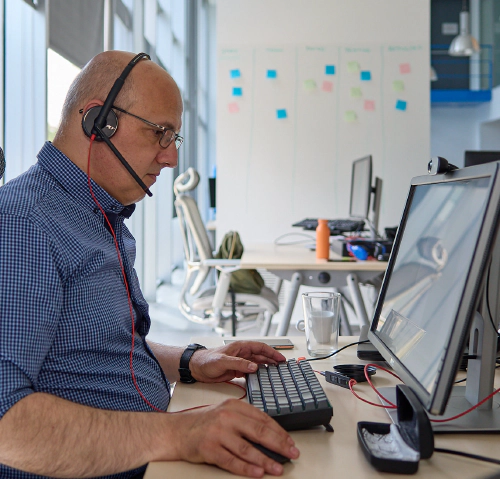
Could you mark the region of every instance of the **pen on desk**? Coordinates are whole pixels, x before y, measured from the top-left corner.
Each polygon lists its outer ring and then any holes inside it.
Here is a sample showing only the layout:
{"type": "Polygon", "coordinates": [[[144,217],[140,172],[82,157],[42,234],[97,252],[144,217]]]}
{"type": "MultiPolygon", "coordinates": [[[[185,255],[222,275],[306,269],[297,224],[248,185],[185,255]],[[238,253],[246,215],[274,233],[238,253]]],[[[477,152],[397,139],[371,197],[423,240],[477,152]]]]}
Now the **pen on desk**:
{"type": "Polygon", "coordinates": [[[347,257],[344,257],[340,258],[328,259],[328,262],[356,262],[356,260],[355,258],[347,257]]]}

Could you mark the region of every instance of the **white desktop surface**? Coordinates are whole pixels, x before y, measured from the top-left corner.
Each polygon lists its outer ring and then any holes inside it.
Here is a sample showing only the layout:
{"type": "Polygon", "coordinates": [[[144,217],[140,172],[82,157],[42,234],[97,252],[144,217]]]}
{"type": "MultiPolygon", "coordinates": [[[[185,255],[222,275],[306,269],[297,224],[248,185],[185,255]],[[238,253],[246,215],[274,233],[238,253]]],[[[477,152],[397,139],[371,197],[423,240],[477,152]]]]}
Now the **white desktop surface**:
{"type": "Polygon", "coordinates": [[[330,257],[331,261],[316,258],[315,252],[304,245],[276,245],[272,243],[252,243],[245,247],[240,266],[245,269],[258,268],[284,270],[321,270],[352,271],[357,272],[362,271],[377,272],[379,273],[385,271],[388,262],[372,261],[345,261],[337,254],[330,250],[330,257]]]}
{"type": "MultiPolygon", "coordinates": [[[[357,421],[390,422],[385,410],[366,404],[355,398],[349,390],[325,382],[324,377],[319,378],[334,409],[334,415],[331,422],[335,433],[328,433],[323,427],[290,432],[301,453],[300,457],[290,463],[285,464],[283,477],[298,479],[340,478],[351,479],[376,478],[384,477],[397,479],[411,476],[379,473],[367,462],[358,443],[357,434],[357,421]]],[[[434,453],[430,459],[421,460],[416,477],[462,479],[482,478],[499,470],[498,466],[475,460],[441,453],[434,453]]],[[[231,397],[238,398],[241,394],[239,389],[226,384],[210,385],[198,383],[190,385],[178,384],[175,388],[168,412],[173,412],[203,404],[213,404],[231,397]]],[[[236,476],[211,465],[174,461],[149,463],[144,479],[185,478],[199,477],[206,479],[236,476]]],[[[459,450],[496,458],[499,458],[500,435],[435,435],[435,446],[445,448],[459,450]]],[[[313,369],[320,370],[331,369],[335,364],[360,363],[356,356],[356,346],[339,353],[338,358],[312,362],[313,369]]],[[[294,350],[282,351],[287,358],[295,358],[305,355],[305,340],[300,337],[290,337],[296,346],[294,350]]],[[[388,386],[396,383],[391,376],[382,372],[377,372],[373,379],[376,386],[388,386]]],[[[365,382],[356,386],[356,391],[362,396],[377,403],[375,394],[365,382]]],[[[197,337],[193,341],[212,347],[222,344],[222,338],[197,337]]],[[[342,336],[339,341],[339,347],[357,340],[357,338],[342,336]]]]}

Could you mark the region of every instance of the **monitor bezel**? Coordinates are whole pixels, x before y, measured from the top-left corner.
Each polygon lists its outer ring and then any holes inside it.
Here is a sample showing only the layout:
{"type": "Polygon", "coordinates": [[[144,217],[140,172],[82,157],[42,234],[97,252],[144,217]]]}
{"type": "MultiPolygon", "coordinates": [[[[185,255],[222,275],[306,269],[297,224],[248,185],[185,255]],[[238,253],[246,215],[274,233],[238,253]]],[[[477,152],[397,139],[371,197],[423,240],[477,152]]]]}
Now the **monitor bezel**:
{"type": "Polygon", "coordinates": [[[496,238],[500,209],[500,177],[499,173],[500,163],[490,163],[464,169],[455,170],[442,175],[416,177],[412,179],[409,193],[388,264],[374,312],[368,338],[400,377],[404,383],[411,387],[426,409],[432,414],[442,415],[446,407],[461,359],[472,320],[479,303],[488,265],[496,238]],[[451,332],[447,347],[441,359],[441,366],[438,371],[432,394],[424,388],[406,367],[399,361],[375,332],[385,296],[404,232],[409,211],[415,190],[418,186],[440,183],[448,183],[484,177],[490,177],[487,196],[487,204],[474,253],[472,257],[462,296],[451,332]]]}
{"type": "Polygon", "coordinates": [[[351,176],[350,205],[349,203],[349,216],[352,218],[356,218],[367,219],[370,211],[371,198],[372,188],[372,184],[373,164],[372,155],[367,155],[363,157],[353,161],[352,165],[351,176]],[[366,191],[368,200],[366,210],[363,215],[353,214],[352,207],[353,209],[353,198],[355,190],[355,172],[357,164],[362,162],[368,162],[369,168],[367,191],[366,191]]]}

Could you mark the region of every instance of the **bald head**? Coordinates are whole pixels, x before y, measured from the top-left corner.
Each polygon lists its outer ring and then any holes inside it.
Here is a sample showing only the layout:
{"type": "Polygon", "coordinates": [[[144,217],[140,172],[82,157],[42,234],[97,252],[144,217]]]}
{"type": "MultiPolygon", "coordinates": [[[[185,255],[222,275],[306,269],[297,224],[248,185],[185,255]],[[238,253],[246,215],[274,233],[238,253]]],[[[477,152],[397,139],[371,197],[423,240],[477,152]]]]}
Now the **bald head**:
{"type": "MultiPolygon", "coordinates": [[[[121,74],[130,61],[134,58],[135,54],[122,51],[106,51],[97,55],[88,62],[77,76],[69,88],[63,107],[60,126],[56,138],[62,134],[67,134],[71,119],[93,98],[104,102],[116,80],[121,74]]],[[[137,78],[137,64],[127,77],[115,101],[120,107],[127,110],[131,108],[137,99],[137,78]]],[[[166,71],[153,62],[142,59],[139,63],[148,63],[141,68],[150,70],[157,74],[161,71],[161,75],[166,75],[171,82],[171,86],[178,92],[178,88],[175,82],[166,71]]]]}
{"type": "Polygon", "coordinates": [[[171,146],[161,143],[166,131],[177,135],[181,129],[183,107],[180,91],[172,77],[162,68],[151,60],[140,59],[130,71],[113,104],[120,123],[112,136],[113,148],[104,142],[91,142],[91,138],[86,135],[82,127],[82,120],[87,112],[95,107],[102,107],[114,83],[134,57],[132,53],[117,51],[107,51],[96,56],[83,68],[70,87],[62,112],[62,122],[52,143],[83,171],[91,171],[92,179],[123,204],[130,204],[144,197],[144,192],[125,166],[116,157],[114,151],[119,151],[147,188],[154,183],[162,168],[177,166],[178,157],[174,141],[171,146]]]}

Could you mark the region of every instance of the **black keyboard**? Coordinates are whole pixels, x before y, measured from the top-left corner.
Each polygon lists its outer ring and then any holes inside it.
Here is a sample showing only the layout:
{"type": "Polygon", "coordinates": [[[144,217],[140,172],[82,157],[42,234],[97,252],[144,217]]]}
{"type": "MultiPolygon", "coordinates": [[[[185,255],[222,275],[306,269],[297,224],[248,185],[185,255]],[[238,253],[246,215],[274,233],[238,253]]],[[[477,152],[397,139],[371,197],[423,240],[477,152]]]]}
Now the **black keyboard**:
{"type": "MultiPolygon", "coordinates": [[[[358,231],[363,231],[365,222],[363,220],[341,219],[337,219],[335,220],[328,220],[328,226],[332,234],[337,234],[345,232],[358,231]]],[[[292,225],[292,226],[297,227],[301,227],[306,230],[315,230],[318,224],[318,220],[311,218],[307,218],[303,220],[292,225]]]]}
{"type": "Polygon", "coordinates": [[[333,430],[329,424],[333,414],[333,409],[309,362],[291,359],[286,362],[275,365],[260,365],[256,373],[247,374],[246,379],[247,390],[249,402],[272,417],[286,430],[304,429],[315,426],[323,425],[329,430],[333,430]]]}

